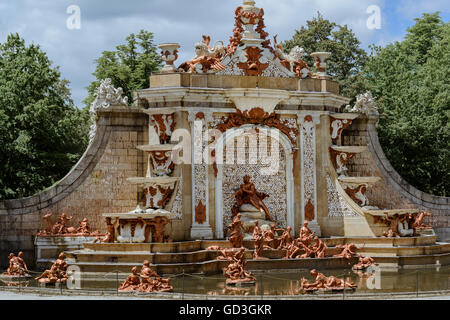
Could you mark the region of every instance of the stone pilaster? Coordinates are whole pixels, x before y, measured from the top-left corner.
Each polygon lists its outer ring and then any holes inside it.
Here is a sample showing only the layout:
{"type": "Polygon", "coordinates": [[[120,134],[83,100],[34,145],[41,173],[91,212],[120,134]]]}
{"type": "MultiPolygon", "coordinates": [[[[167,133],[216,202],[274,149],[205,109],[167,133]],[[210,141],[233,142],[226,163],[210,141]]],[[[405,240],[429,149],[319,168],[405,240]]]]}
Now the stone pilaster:
{"type": "Polygon", "coordinates": [[[302,193],[302,221],[309,221],[309,225],[310,229],[320,236],[321,232],[317,217],[317,199],[316,166],[316,125],[320,123],[320,115],[307,115],[301,117],[299,120],[301,128],[300,132],[301,148],[301,185],[302,193]]]}
{"type": "Polygon", "coordinates": [[[191,111],[188,118],[191,126],[192,146],[192,214],[191,239],[212,239],[213,235],[209,217],[209,209],[208,164],[203,157],[204,151],[207,146],[207,142],[205,137],[208,127],[208,122],[212,122],[212,114],[210,113],[205,115],[203,112],[191,111]]]}

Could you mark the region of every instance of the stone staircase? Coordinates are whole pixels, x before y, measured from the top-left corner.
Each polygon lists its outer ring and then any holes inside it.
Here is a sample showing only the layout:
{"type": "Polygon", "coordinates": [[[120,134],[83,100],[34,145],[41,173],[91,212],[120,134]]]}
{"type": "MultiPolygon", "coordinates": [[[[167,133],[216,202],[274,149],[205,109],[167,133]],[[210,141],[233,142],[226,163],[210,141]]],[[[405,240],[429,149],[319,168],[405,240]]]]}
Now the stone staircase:
{"type": "MultiPolygon", "coordinates": [[[[141,266],[144,260],[148,260],[155,271],[162,275],[175,275],[184,273],[209,275],[221,273],[223,268],[227,265],[226,261],[216,260],[220,253],[214,250],[205,250],[211,246],[218,246],[224,248],[231,246],[228,241],[214,241],[199,240],[178,243],[150,244],[100,244],[86,243],[83,250],[66,251],[68,265],[79,267],[85,279],[91,279],[123,279],[128,275],[133,266],[141,266]]],[[[285,250],[264,250],[264,255],[268,260],[252,260],[253,241],[243,241],[246,249],[247,269],[256,271],[311,269],[316,268],[320,270],[350,268],[357,260],[356,256],[350,262],[343,259],[331,256],[340,252],[335,245],[353,243],[360,247],[360,253],[364,256],[373,256],[380,265],[392,268],[405,267],[433,267],[450,264],[450,244],[444,244],[436,243],[436,236],[424,236],[412,238],[348,238],[340,237],[323,239],[329,247],[326,258],[318,259],[313,258],[285,260],[285,250]]]]}

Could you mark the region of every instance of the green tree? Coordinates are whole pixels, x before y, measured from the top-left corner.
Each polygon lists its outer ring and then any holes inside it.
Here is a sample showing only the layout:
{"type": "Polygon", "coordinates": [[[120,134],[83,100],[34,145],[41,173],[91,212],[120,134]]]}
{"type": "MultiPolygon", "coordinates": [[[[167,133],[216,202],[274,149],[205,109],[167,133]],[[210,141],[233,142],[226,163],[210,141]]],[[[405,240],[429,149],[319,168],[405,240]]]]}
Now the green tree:
{"type": "Polygon", "coordinates": [[[152,73],[160,71],[162,61],[153,42],[153,33],[141,29],[138,35],[130,34],[126,39],[126,43],[116,47],[116,51],[104,51],[101,57],[95,60],[97,66],[93,75],[97,78],[88,86],[89,96],[83,101],[88,107],[95,99],[95,92],[100,84],[101,80],[108,78],[112,79],[112,84],[116,87],[122,87],[124,94],[128,96],[130,102],[132,99],[132,95],[135,90],[140,89],[144,89],[149,87],[149,78],[152,73]]]}
{"type": "Polygon", "coordinates": [[[347,25],[341,26],[324,18],[319,12],[318,15],[311,20],[306,22],[306,26],[301,26],[300,30],[296,31],[292,39],[283,43],[284,50],[288,52],[295,46],[299,46],[305,49],[306,54],[305,61],[311,66],[315,63],[309,53],[322,51],[333,53],[329,60],[329,66],[327,73],[333,77],[333,79],[339,82],[342,95],[353,98],[358,94],[363,92],[365,88],[360,76],[360,72],[367,58],[367,53],[360,46],[360,42],[352,31],[347,25]]]}
{"type": "Polygon", "coordinates": [[[421,19],[415,19],[416,24],[408,30],[404,40],[390,44],[385,47],[374,46],[363,72],[367,86],[378,99],[378,106],[381,116],[378,132],[381,144],[389,160],[402,177],[420,190],[437,195],[446,196],[450,195],[450,81],[450,24],[443,22],[438,13],[423,15],[421,19]]]}
{"type": "Polygon", "coordinates": [[[38,45],[26,46],[25,41],[17,34],[10,34],[5,43],[0,43],[0,199],[18,198],[31,195],[53,184],[64,176],[80,158],[88,143],[88,112],[79,110],[74,106],[68,87],[68,81],[61,79],[58,67],[53,68],[51,62],[38,45]]]}

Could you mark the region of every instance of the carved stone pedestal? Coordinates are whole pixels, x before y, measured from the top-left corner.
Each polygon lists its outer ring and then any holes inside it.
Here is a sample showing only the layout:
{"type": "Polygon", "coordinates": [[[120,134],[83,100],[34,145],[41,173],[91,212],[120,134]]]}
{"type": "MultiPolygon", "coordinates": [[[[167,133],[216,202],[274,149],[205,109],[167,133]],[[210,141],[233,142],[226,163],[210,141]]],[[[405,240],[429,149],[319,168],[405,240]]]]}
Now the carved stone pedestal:
{"type": "Polygon", "coordinates": [[[213,239],[213,235],[212,228],[208,225],[200,225],[196,223],[194,223],[191,228],[191,239],[196,240],[206,240],[213,239]]]}

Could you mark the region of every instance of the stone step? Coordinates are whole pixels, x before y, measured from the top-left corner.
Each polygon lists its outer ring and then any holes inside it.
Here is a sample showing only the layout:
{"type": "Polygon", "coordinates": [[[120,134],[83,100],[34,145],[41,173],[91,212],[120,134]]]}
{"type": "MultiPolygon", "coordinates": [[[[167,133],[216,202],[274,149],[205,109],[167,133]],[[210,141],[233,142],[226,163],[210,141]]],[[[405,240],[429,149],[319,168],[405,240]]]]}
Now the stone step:
{"type": "Polygon", "coordinates": [[[373,257],[382,256],[398,256],[400,257],[424,255],[422,256],[449,253],[450,253],[450,244],[434,244],[436,245],[418,246],[413,246],[391,247],[380,247],[368,246],[360,248],[358,252],[364,255],[368,255],[373,257]]]}
{"type": "MultiPolygon", "coordinates": [[[[349,268],[359,260],[355,256],[350,262],[344,259],[340,258],[329,257],[320,259],[309,258],[305,259],[289,259],[247,260],[246,270],[287,270],[298,269],[309,270],[314,268],[319,269],[336,269],[349,268]]],[[[184,273],[195,274],[219,274],[228,265],[228,261],[218,260],[191,263],[154,264],[151,264],[151,268],[160,275],[175,275],[184,273]]],[[[79,267],[82,274],[86,273],[91,274],[97,273],[99,277],[104,277],[108,274],[112,279],[116,273],[130,273],[132,267],[136,266],[140,267],[143,263],[121,262],[76,262],[68,260],[69,265],[79,267]]]]}
{"type": "Polygon", "coordinates": [[[341,237],[323,238],[322,240],[329,246],[333,246],[345,244],[353,243],[358,246],[369,245],[374,246],[387,247],[410,246],[415,246],[432,245],[436,243],[436,235],[426,235],[428,236],[414,237],[393,238],[371,237],[349,237],[347,238],[341,237]]]}

